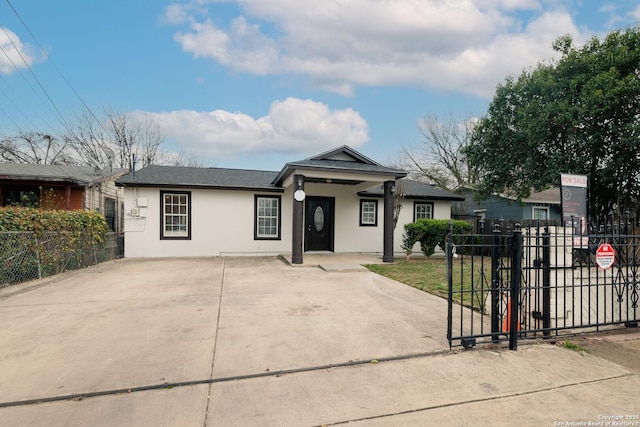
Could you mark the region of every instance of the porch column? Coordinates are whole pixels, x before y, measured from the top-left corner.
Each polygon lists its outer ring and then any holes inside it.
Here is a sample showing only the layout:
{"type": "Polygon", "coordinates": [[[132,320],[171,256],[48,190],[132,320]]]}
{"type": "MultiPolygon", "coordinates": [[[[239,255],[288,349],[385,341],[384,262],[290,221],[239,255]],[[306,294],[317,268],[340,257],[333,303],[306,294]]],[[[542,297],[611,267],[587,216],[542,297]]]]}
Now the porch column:
{"type": "Polygon", "coordinates": [[[298,200],[302,198],[296,196],[296,191],[304,191],[304,175],[294,175],[293,180],[293,190],[294,196],[293,201],[292,230],[292,264],[303,264],[303,232],[304,226],[303,222],[304,206],[304,199],[298,200]]]}
{"type": "Polygon", "coordinates": [[[394,262],[394,246],[393,231],[394,201],[395,181],[384,181],[384,229],[383,244],[384,248],[383,257],[383,262],[394,262]]]}

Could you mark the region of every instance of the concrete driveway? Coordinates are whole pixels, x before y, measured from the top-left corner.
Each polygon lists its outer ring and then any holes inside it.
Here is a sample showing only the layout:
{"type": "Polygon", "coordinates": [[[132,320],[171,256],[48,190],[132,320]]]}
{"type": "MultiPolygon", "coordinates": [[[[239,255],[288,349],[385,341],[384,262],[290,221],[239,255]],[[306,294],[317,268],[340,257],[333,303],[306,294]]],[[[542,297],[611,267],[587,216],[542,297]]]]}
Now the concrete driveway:
{"type": "MultiPolygon", "coordinates": [[[[640,371],[595,356],[548,345],[520,345],[517,352],[491,348],[451,353],[446,338],[446,301],[364,270],[345,268],[292,267],[278,258],[236,258],[121,260],[0,291],[0,426],[211,426],[418,425],[513,425],[551,425],[555,422],[602,420],[603,416],[640,414],[637,393],[640,389],[640,371]]],[[[632,336],[629,341],[640,350],[640,336],[632,336]]]]}

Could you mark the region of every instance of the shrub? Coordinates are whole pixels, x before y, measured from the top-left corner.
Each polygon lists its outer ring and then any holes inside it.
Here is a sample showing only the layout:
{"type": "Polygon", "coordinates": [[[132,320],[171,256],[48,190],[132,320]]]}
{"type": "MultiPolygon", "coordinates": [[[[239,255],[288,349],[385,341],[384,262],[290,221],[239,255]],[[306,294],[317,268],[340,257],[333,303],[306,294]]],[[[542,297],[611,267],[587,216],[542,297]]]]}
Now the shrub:
{"type": "Polygon", "coordinates": [[[5,231],[30,231],[36,234],[47,232],[69,232],[82,233],[88,235],[91,243],[103,243],[108,229],[104,216],[96,211],[81,211],[43,210],[34,208],[16,207],[0,207],[0,232],[5,231]]]}
{"type": "Polygon", "coordinates": [[[96,211],[77,211],[46,210],[24,207],[0,207],[0,232],[18,232],[18,234],[6,233],[0,252],[0,256],[5,257],[25,256],[26,253],[34,253],[34,257],[23,258],[22,268],[28,270],[36,268],[47,274],[62,272],[68,268],[81,263],[82,257],[92,253],[91,249],[105,243],[108,227],[103,215],[96,211]]]}
{"type": "Polygon", "coordinates": [[[408,257],[413,251],[413,246],[419,241],[421,250],[425,256],[432,256],[437,246],[444,250],[448,235],[452,225],[454,234],[462,234],[471,232],[471,225],[464,221],[456,220],[419,219],[415,222],[406,224],[404,229],[402,247],[408,257]]]}

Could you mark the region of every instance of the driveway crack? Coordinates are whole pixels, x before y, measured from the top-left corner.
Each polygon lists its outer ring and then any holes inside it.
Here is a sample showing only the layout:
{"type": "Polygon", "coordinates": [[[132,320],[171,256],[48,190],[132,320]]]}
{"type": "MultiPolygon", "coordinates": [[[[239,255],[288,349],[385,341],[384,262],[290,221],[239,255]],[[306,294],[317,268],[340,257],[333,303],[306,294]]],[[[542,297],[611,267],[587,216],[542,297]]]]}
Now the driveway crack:
{"type": "MultiPolygon", "coordinates": [[[[216,354],[219,332],[220,321],[225,277],[226,263],[227,258],[225,256],[222,261],[222,270],[221,274],[219,296],[215,335],[211,361],[211,368],[210,372],[209,379],[212,380],[215,366],[216,354]]],[[[207,426],[207,421],[209,412],[210,404],[210,398],[213,385],[213,380],[209,384],[207,392],[207,402],[206,406],[202,425],[205,427],[207,426]]]]}

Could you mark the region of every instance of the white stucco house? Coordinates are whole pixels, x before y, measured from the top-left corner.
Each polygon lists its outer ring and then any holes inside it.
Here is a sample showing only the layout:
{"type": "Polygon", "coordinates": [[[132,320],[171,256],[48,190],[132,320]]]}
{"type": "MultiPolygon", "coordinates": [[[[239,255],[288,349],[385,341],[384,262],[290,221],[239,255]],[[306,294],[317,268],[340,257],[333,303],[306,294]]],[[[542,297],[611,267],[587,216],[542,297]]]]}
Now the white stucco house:
{"type": "Polygon", "coordinates": [[[115,183],[124,188],[125,234],[125,257],[227,256],[234,255],[268,255],[291,254],[292,264],[303,264],[305,251],[321,251],[343,253],[383,253],[383,261],[394,261],[394,253],[400,253],[404,224],[423,217],[445,219],[450,218],[451,202],[464,199],[460,196],[419,182],[406,180],[407,172],[383,166],[345,145],[330,151],[299,161],[289,162],[279,172],[235,169],[158,166],[149,166],[120,178],[115,183]],[[398,187],[404,194],[397,226],[393,227],[396,180],[402,180],[398,187]]]}

